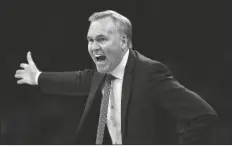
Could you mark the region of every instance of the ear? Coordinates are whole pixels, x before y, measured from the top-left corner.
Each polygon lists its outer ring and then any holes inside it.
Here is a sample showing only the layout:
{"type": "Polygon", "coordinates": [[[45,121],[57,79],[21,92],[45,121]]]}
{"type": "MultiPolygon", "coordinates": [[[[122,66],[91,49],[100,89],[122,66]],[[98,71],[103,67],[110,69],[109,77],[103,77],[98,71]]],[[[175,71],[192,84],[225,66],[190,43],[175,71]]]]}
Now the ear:
{"type": "Polygon", "coordinates": [[[128,44],[128,39],[126,35],[122,35],[121,38],[121,49],[124,50],[127,48],[128,44]]]}

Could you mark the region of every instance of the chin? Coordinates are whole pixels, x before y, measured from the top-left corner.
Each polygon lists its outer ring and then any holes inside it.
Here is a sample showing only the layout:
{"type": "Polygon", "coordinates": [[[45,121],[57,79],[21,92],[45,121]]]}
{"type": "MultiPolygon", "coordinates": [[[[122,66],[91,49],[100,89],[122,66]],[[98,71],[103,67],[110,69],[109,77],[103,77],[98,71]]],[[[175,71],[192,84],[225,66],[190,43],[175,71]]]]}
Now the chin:
{"type": "Polygon", "coordinates": [[[110,72],[110,68],[105,68],[97,67],[97,71],[101,73],[106,73],[110,72]]]}

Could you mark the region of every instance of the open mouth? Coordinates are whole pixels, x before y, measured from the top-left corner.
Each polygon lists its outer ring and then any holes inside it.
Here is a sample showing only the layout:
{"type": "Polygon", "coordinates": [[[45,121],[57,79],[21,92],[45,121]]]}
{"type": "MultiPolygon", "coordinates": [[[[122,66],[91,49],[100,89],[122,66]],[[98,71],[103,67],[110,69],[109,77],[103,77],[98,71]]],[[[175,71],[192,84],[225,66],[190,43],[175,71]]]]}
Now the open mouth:
{"type": "Polygon", "coordinates": [[[98,55],[100,56],[95,56],[95,57],[97,61],[97,62],[101,62],[106,60],[106,56],[102,55],[98,55]]]}

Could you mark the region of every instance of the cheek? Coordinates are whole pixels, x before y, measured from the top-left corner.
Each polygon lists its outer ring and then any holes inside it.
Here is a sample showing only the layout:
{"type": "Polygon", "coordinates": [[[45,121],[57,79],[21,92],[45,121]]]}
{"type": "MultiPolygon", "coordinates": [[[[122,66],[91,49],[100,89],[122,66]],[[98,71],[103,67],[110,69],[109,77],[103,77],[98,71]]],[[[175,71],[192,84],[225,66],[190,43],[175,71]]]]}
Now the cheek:
{"type": "Polygon", "coordinates": [[[113,65],[116,64],[118,61],[118,57],[116,53],[116,52],[109,54],[108,57],[109,62],[111,66],[115,66],[113,65]]]}
{"type": "Polygon", "coordinates": [[[90,47],[88,47],[88,51],[91,56],[92,56],[92,49],[91,51],[90,47]]]}
{"type": "Polygon", "coordinates": [[[89,44],[88,46],[88,50],[90,53],[91,48],[89,44]]]}
{"type": "Polygon", "coordinates": [[[101,46],[101,48],[102,48],[104,52],[107,57],[107,58],[110,63],[111,64],[115,64],[113,63],[117,62],[118,58],[120,58],[120,52],[118,44],[114,42],[110,42],[106,44],[101,46]]]}

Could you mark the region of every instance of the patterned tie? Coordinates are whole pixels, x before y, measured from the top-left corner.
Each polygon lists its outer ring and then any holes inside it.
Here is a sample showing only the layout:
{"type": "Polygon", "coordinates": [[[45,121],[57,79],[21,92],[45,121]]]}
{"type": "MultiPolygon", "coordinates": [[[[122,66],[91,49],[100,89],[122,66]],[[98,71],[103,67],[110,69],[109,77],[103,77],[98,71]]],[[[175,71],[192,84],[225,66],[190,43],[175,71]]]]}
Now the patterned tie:
{"type": "Polygon", "coordinates": [[[108,108],[109,99],[111,88],[111,81],[116,78],[110,74],[109,73],[106,77],[105,81],[103,85],[103,96],[102,100],[101,105],[100,113],[98,126],[96,140],[96,144],[97,144],[101,145],[103,141],[104,132],[107,118],[107,114],[108,108]]]}

